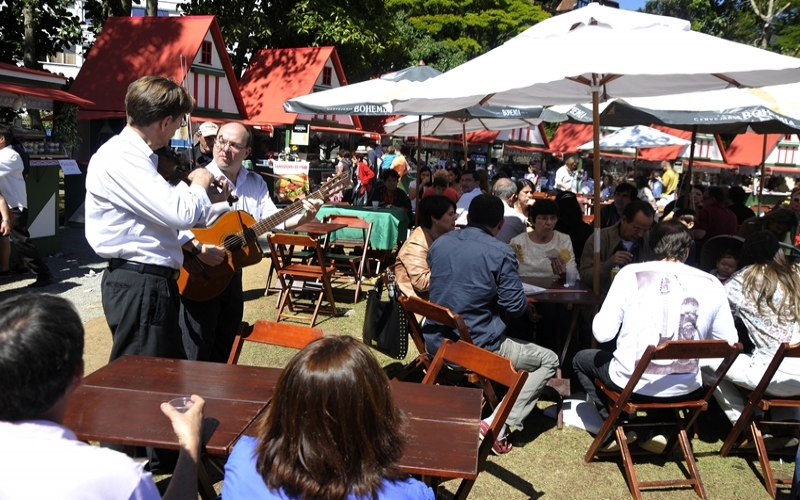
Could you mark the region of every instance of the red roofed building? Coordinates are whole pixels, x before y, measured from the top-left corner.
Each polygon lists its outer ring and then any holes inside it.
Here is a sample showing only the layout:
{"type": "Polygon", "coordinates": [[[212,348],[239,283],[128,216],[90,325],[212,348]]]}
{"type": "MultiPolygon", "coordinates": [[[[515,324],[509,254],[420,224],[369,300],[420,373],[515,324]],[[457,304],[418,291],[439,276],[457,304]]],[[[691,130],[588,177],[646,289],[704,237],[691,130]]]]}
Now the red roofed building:
{"type": "Polygon", "coordinates": [[[748,133],[737,135],[726,151],[729,162],[735,165],[751,167],[756,167],[760,166],[766,150],[765,163],[773,171],[800,175],[800,154],[797,150],[800,146],[800,136],[796,134],[764,134],[748,133]]]}
{"type": "Polygon", "coordinates": [[[293,125],[297,122],[310,123],[312,136],[314,131],[347,134],[353,130],[361,130],[361,124],[357,116],[340,115],[309,115],[284,112],[283,103],[292,98],[347,85],[346,77],[335,48],[331,46],[297,48],[263,49],[257,52],[252,58],[245,73],[239,81],[239,86],[246,108],[251,120],[268,122],[274,125],[293,125]]]}
{"type": "Polygon", "coordinates": [[[83,107],[78,116],[79,120],[125,118],[124,98],[129,84],[144,75],[161,75],[186,84],[196,103],[192,121],[213,121],[242,120],[247,118],[245,108],[219,27],[214,16],[187,16],[183,17],[110,17],[106,22],[70,90],[75,95],[94,101],[94,106],[83,107]]]}

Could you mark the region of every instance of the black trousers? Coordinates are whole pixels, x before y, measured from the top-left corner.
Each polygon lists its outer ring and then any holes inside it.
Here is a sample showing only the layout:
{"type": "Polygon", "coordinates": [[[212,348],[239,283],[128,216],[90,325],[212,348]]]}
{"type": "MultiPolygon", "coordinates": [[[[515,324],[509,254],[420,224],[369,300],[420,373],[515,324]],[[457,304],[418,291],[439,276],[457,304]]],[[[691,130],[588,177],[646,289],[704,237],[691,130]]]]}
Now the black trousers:
{"type": "Polygon", "coordinates": [[[28,220],[28,209],[11,208],[11,211],[14,216],[14,220],[9,238],[30,270],[35,273],[38,277],[45,278],[50,277],[51,273],[38,251],[31,241],[30,234],[27,228],[28,220]]]}
{"type": "Polygon", "coordinates": [[[235,336],[243,317],[243,296],[242,273],[240,269],[235,273],[227,287],[216,297],[207,301],[194,301],[181,296],[180,303],[180,326],[185,353],[188,359],[193,360],[218,362],[223,363],[227,362],[235,336]]]}
{"type": "Polygon", "coordinates": [[[102,300],[105,316],[113,337],[113,344],[109,362],[125,354],[153,356],[169,358],[185,359],[178,320],[179,306],[179,293],[176,281],[163,277],[140,273],[125,269],[116,269],[112,271],[105,269],[101,284],[102,300]]]}

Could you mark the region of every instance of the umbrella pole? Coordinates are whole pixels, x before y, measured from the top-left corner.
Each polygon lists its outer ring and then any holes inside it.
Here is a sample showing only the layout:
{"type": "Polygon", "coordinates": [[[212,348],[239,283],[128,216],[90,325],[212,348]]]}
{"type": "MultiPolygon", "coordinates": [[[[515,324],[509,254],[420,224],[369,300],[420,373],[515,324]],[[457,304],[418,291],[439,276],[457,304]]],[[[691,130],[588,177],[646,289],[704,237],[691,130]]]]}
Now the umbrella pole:
{"type": "Polygon", "coordinates": [[[684,204],[690,204],[690,207],[688,205],[684,208],[690,208],[696,210],[691,196],[692,184],[692,175],[694,156],[695,144],[698,130],[698,126],[696,125],[692,127],[692,132],[690,150],[689,163],[687,171],[687,175],[684,180],[685,190],[680,194],[688,193],[688,197],[684,204]]]}
{"type": "Polygon", "coordinates": [[[765,165],[767,142],[767,134],[765,133],[763,138],[762,155],[762,161],[760,167],[760,178],[758,196],[758,206],[757,215],[760,216],[762,211],[763,193],[764,187],[765,169],[765,165]]]}
{"type": "Polygon", "coordinates": [[[595,293],[600,295],[600,254],[601,208],[600,194],[601,192],[599,178],[600,180],[600,134],[599,111],[599,89],[594,89],[592,93],[593,133],[593,157],[594,187],[594,261],[593,289],[595,293]]]}
{"type": "Polygon", "coordinates": [[[463,142],[464,154],[465,170],[469,170],[468,155],[468,145],[465,126],[466,122],[462,120],[462,140],[463,142]]]}
{"type": "MultiPolygon", "coordinates": [[[[418,124],[417,147],[417,170],[422,166],[421,159],[421,137],[422,119],[422,115],[419,115],[418,120],[418,124]]],[[[419,181],[418,183],[418,189],[419,187],[419,181]]]]}
{"type": "Polygon", "coordinates": [[[634,183],[636,179],[638,171],[638,159],[639,147],[635,148],[634,168],[634,183]]]}

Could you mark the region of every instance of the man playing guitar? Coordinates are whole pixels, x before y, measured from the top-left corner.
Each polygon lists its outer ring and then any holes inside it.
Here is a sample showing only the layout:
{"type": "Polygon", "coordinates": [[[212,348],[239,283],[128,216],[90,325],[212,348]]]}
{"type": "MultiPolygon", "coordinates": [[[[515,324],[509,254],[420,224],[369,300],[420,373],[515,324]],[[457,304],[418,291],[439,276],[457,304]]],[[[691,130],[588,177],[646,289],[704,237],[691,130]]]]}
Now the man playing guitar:
{"type": "MultiPolygon", "coordinates": [[[[226,362],[235,336],[243,315],[242,271],[238,269],[222,292],[210,300],[193,300],[181,295],[180,322],[184,346],[188,359],[205,361],[226,362]]],[[[248,213],[257,219],[262,220],[278,212],[270,197],[266,183],[259,174],[243,167],[242,162],[251,152],[251,133],[245,126],[237,122],[229,122],[219,128],[213,151],[213,161],[205,167],[214,175],[224,176],[238,200],[231,205],[227,202],[215,203],[205,219],[200,225],[209,225],[223,214],[231,210],[240,210],[248,213]]],[[[181,241],[185,241],[183,248],[193,254],[204,264],[215,265],[227,257],[224,249],[218,246],[200,243],[191,232],[181,233],[181,241]]],[[[303,204],[304,211],[286,220],[284,227],[289,229],[313,219],[319,207],[323,203],[323,199],[304,199],[303,204]]]]}

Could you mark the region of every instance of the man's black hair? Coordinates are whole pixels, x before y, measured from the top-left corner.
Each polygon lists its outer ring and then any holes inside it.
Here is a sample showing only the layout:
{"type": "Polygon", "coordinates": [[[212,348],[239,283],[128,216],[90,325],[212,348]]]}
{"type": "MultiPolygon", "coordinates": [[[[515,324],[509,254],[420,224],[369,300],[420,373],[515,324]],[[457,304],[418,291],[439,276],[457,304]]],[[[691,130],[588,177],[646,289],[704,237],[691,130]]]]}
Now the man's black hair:
{"type": "Polygon", "coordinates": [[[496,227],[504,217],[504,211],[503,202],[497,197],[492,195],[482,194],[475,197],[471,202],[469,206],[469,217],[470,223],[480,224],[492,228],[496,227]]]}

